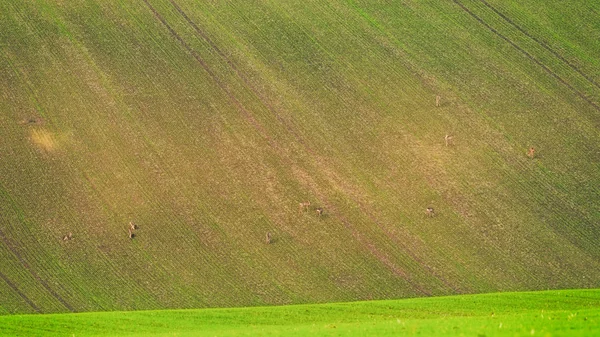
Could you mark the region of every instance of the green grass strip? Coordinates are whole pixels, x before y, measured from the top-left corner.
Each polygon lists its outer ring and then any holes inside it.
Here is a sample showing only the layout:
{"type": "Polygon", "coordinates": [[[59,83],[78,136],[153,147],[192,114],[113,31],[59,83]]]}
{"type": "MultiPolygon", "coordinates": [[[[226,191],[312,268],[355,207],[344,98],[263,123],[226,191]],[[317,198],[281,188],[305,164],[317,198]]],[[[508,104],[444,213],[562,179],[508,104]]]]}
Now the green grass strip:
{"type": "Polygon", "coordinates": [[[397,300],[289,306],[216,309],[147,311],[0,316],[0,335],[21,336],[305,336],[310,335],[333,336],[398,336],[590,336],[600,334],[600,289],[485,294],[397,300]]]}

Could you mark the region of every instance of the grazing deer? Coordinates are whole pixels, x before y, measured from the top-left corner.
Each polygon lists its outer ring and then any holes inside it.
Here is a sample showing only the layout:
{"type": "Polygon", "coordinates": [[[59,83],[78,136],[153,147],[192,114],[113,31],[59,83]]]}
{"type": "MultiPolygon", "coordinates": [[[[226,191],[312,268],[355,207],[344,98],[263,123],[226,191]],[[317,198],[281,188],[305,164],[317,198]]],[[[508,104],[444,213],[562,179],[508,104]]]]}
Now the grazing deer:
{"type": "Polygon", "coordinates": [[[37,124],[41,124],[42,120],[40,117],[28,117],[30,118],[26,118],[20,121],[19,124],[30,124],[28,125],[37,124]]]}
{"type": "Polygon", "coordinates": [[[433,217],[435,215],[434,208],[430,207],[429,206],[426,210],[426,215],[429,217],[433,217]]]}
{"type": "Polygon", "coordinates": [[[447,146],[455,144],[453,142],[453,136],[451,135],[446,134],[444,138],[445,140],[445,145],[447,146]]]}
{"type": "Polygon", "coordinates": [[[69,234],[64,236],[63,237],[63,241],[67,241],[72,239],[72,234],[70,231],[69,234]]]}
{"type": "Polygon", "coordinates": [[[317,213],[319,218],[321,217],[324,211],[323,208],[320,207],[316,209],[316,213],[317,213]]]}
{"type": "Polygon", "coordinates": [[[128,229],[128,235],[129,239],[133,239],[135,236],[135,235],[131,229],[128,229]]]}
{"type": "Polygon", "coordinates": [[[438,95],[436,97],[436,107],[440,107],[441,103],[441,97],[442,96],[438,95]]]}
{"type": "Polygon", "coordinates": [[[300,212],[304,211],[308,211],[309,210],[309,206],[311,205],[310,201],[306,201],[308,202],[300,202],[299,204],[300,212]]]}
{"type": "Polygon", "coordinates": [[[138,226],[136,225],[132,222],[129,223],[130,230],[133,230],[131,231],[138,229],[138,226]]]}
{"type": "Polygon", "coordinates": [[[266,235],[266,244],[270,244],[272,241],[272,236],[270,232],[267,232],[266,235]]]}
{"type": "Polygon", "coordinates": [[[527,156],[533,159],[535,154],[535,149],[534,147],[530,147],[527,153],[527,156]]]}

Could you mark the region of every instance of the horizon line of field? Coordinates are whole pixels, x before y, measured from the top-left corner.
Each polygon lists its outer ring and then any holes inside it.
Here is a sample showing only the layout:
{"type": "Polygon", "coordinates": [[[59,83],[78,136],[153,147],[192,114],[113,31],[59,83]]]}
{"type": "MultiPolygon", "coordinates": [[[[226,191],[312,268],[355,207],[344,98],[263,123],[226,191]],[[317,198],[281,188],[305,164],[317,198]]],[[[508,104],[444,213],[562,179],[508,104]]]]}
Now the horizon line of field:
{"type": "MultiPolygon", "coordinates": [[[[35,317],[70,316],[86,316],[98,314],[159,313],[162,312],[203,312],[235,311],[239,310],[242,311],[258,309],[276,310],[285,308],[324,307],[333,305],[336,306],[356,306],[376,304],[412,302],[434,302],[439,300],[466,299],[474,298],[491,299],[495,301],[499,298],[516,296],[521,297],[529,296],[533,298],[548,295],[574,300],[580,300],[597,301],[600,306],[600,288],[563,288],[561,289],[529,290],[519,291],[506,291],[462,294],[420,297],[410,297],[390,299],[372,300],[365,300],[334,302],[301,303],[295,304],[228,307],[186,308],[162,309],[134,310],[94,311],[59,313],[46,313],[12,314],[0,315],[0,318],[35,317]],[[574,295],[572,294],[586,293],[581,295],[574,295]]],[[[590,302],[589,306],[596,306],[590,302]]],[[[561,303],[556,301],[554,304],[561,303]]]]}

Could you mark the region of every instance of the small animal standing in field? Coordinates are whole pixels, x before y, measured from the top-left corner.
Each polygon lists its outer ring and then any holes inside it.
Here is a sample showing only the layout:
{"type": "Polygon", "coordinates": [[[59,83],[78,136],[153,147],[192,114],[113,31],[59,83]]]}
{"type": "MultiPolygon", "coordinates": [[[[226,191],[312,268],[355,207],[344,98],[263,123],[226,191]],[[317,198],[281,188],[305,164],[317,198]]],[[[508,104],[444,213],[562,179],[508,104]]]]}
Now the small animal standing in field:
{"type": "Polygon", "coordinates": [[[134,231],[138,229],[139,227],[131,221],[130,220],[128,231],[129,235],[127,236],[131,239],[133,239],[135,236],[134,231]]]}
{"type": "Polygon", "coordinates": [[[527,153],[527,155],[528,157],[533,159],[535,155],[535,149],[534,147],[530,147],[527,153]]]}
{"type": "Polygon", "coordinates": [[[444,138],[445,140],[445,145],[448,146],[455,144],[453,143],[453,139],[454,137],[452,135],[446,134],[444,138]]]}
{"type": "Polygon", "coordinates": [[[441,103],[441,97],[440,95],[436,95],[436,102],[435,100],[436,107],[440,107],[441,103]]]}
{"type": "Polygon", "coordinates": [[[42,120],[43,121],[41,117],[28,117],[30,118],[26,118],[20,121],[19,124],[28,125],[42,124],[42,120]]]}
{"type": "Polygon", "coordinates": [[[321,218],[321,215],[322,217],[324,211],[322,207],[320,207],[316,209],[316,213],[317,213],[319,218],[321,218]]]}
{"type": "Polygon", "coordinates": [[[72,234],[70,231],[67,235],[63,236],[63,241],[68,241],[72,239],[72,234]]]}
{"type": "Polygon", "coordinates": [[[435,215],[434,208],[432,207],[428,207],[426,210],[426,215],[429,217],[433,217],[435,215]]]}
{"type": "Polygon", "coordinates": [[[309,206],[311,205],[310,201],[306,201],[308,202],[300,202],[299,205],[300,212],[305,211],[305,212],[309,210],[309,206]]]}
{"type": "Polygon", "coordinates": [[[267,232],[266,235],[266,244],[270,244],[272,241],[272,236],[270,232],[267,232]]]}

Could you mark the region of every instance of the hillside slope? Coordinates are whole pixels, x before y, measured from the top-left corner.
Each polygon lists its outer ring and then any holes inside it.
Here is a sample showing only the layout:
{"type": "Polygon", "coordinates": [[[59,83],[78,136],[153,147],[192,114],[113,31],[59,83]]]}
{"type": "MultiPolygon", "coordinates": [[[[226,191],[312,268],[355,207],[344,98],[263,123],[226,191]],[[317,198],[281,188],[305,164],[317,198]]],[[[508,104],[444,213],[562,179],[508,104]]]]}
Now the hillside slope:
{"type": "Polygon", "coordinates": [[[375,2],[339,1],[230,1],[150,0],[120,1],[0,0],[0,314],[260,305],[395,298],[513,290],[600,287],[600,25],[598,1],[548,2],[481,0],[375,2]],[[128,222],[138,224],[133,241],[128,238],[128,222]],[[312,202],[308,213],[298,208],[302,201],[312,202]],[[537,148],[535,159],[525,156],[530,146],[537,148]],[[426,207],[435,207],[436,217],[425,216],[426,207]],[[453,135],[453,144],[445,146],[444,135],[453,135]],[[272,244],[265,244],[266,232],[272,233],[272,244]],[[314,211],[318,206],[325,210],[320,219],[314,211]],[[61,240],[70,231],[72,240],[61,240]]]}

